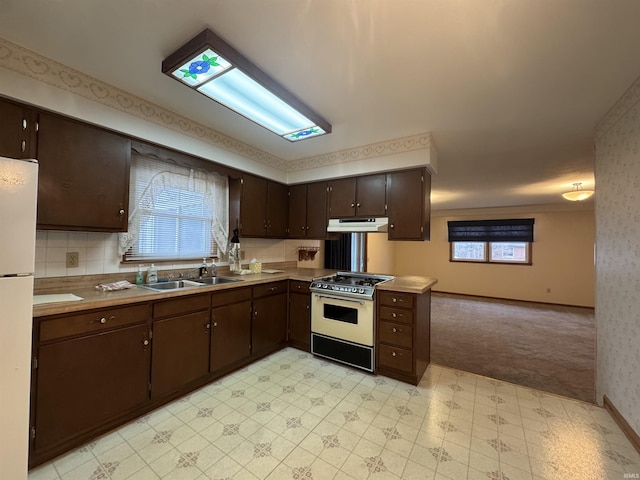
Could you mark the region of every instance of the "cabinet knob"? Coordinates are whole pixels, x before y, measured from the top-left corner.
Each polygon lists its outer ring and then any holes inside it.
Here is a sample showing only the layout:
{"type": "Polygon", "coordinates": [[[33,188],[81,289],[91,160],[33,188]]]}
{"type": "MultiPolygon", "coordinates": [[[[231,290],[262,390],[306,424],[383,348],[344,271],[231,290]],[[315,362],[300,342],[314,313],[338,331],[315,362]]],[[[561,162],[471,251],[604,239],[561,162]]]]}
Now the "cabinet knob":
{"type": "Polygon", "coordinates": [[[300,227],[302,228],[300,229],[305,230],[305,226],[304,225],[300,227]]]}
{"type": "Polygon", "coordinates": [[[125,210],[124,209],[120,209],[119,211],[119,215],[121,216],[125,214],[125,210]]]}
{"type": "Polygon", "coordinates": [[[217,322],[213,322],[213,326],[216,327],[217,327],[217,322]]]}
{"type": "Polygon", "coordinates": [[[205,329],[208,330],[209,330],[211,326],[210,323],[208,323],[205,325],[205,329]]]}
{"type": "Polygon", "coordinates": [[[27,130],[28,126],[28,123],[26,119],[23,119],[22,122],[22,126],[23,130],[27,130]]]}
{"type": "Polygon", "coordinates": [[[396,352],[392,352],[391,354],[394,358],[396,356],[396,352]]]}
{"type": "Polygon", "coordinates": [[[309,230],[311,228],[308,226],[306,226],[306,230],[309,230]]]}
{"type": "Polygon", "coordinates": [[[396,228],[395,227],[395,226],[393,223],[388,226],[392,229],[396,228]]]}
{"type": "Polygon", "coordinates": [[[148,346],[150,342],[149,341],[148,339],[144,339],[143,341],[143,345],[146,346],[148,346]]]}
{"type": "Polygon", "coordinates": [[[392,314],[393,319],[394,318],[398,317],[397,316],[397,315],[394,311],[392,314]]]}
{"type": "Polygon", "coordinates": [[[393,329],[392,327],[392,332],[395,333],[399,332],[398,331],[398,329],[394,327],[393,329]]]}
{"type": "Polygon", "coordinates": [[[107,320],[105,317],[101,317],[103,318],[100,318],[99,322],[102,324],[104,324],[108,321],[107,320]]]}
{"type": "Polygon", "coordinates": [[[21,152],[25,152],[26,148],[26,141],[24,140],[22,140],[21,145],[21,152]]]}
{"type": "Polygon", "coordinates": [[[393,297],[392,300],[393,303],[397,303],[398,299],[397,301],[397,298],[393,297]]]}
{"type": "Polygon", "coordinates": [[[357,207],[360,207],[362,205],[359,203],[357,203],[357,207]]]}
{"type": "Polygon", "coordinates": [[[355,203],[351,203],[351,208],[354,208],[355,207],[355,203]]]}

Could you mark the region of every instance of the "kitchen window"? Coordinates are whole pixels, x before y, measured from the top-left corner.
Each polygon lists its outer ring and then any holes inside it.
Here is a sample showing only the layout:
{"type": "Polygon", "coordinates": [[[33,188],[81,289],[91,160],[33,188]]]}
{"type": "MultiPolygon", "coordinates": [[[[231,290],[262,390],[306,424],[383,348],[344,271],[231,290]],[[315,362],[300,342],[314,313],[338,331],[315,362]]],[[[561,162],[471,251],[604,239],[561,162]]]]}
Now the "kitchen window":
{"type": "Polygon", "coordinates": [[[531,257],[534,219],[502,219],[498,220],[449,221],[448,225],[450,248],[450,261],[455,262],[497,263],[532,265],[531,257]]]}
{"type": "Polygon", "coordinates": [[[172,164],[135,154],[132,158],[130,185],[130,213],[128,231],[120,236],[120,251],[124,261],[200,260],[205,257],[217,257],[220,252],[226,252],[228,241],[228,179],[221,175],[172,164]]]}

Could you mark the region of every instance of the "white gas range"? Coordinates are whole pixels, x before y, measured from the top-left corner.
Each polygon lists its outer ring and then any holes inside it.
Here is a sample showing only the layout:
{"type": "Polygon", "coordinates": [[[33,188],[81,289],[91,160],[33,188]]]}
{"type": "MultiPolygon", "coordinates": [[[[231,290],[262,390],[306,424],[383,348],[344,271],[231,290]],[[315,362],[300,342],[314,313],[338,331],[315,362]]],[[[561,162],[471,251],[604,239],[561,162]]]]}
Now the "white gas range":
{"type": "Polygon", "coordinates": [[[312,280],[310,289],[312,293],[311,308],[311,350],[313,354],[327,358],[368,371],[373,372],[375,363],[375,305],[374,298],[376,285],[393,279],[393,276],[388,276],[354,272],[339,272],[335,275],[312,280]]]}

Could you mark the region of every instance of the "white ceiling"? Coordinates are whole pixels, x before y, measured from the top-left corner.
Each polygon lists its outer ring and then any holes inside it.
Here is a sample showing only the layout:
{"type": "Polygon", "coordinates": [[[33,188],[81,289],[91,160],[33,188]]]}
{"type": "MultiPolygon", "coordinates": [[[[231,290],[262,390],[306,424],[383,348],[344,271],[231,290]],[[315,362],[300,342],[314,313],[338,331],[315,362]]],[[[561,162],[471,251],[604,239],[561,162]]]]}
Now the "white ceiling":
{"type": "Polygon", "coordinates": [[[577,181],[593,187],[593,127],[640,74],[640,1],[633,0],[131,0],[1,0],[0,36],[288,161],[431,131],[438,151],[438,174],[433,177],[432,205],[438,209],[562,203],[559,194],[577,181]],[[161,73],[161,60],[208,26],[317,111],[334,126],[330,135],[292,144],[218,106],[161,73]]]}

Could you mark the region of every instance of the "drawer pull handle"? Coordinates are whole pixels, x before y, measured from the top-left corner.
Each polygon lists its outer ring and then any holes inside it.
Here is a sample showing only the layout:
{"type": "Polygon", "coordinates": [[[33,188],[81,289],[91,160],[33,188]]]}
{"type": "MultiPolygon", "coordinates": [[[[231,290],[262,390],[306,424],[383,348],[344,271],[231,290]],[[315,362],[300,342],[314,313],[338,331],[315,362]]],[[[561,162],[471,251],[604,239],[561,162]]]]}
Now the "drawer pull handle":
{"type": "Polygon", "coordinates": [[[99,322],[102,324],[104,324],[108,321],[107,320],[105,317],[101,317],[103,318],[100,318],[99,322]]]}
{"type": "Polygon", "coordinates": [[[399,332],[398,331],[398,329],[394,327],[393,329],[392,327],[392,332],[395,333],[399,332]]]}
{"type": "Polygon", "coordinates": [[[150,345],[149,344],[149,340],[147,339],[146,339],[143,341],[143,345],[146,346],[150,345]]]}
{"type": "Polygon", "coordinates": [[[394,311],[392,314],[393,319],[394,318],[398,317],[397,316],[397,315],[394,311]]]}
{"type": "Polygon", "coordinates": [[[395,357],[396,356],[396,352],[392,352],[392,356],[395,357]]]}
{"type": "Polygon", "coordinates": [[[393,297],[392,300],[393,303],[397,303],[398,299],[397,301],[397,298],[393,297]]]}
{"type": "Polygon", "coordinates": [[[213,325],[215,327],[217,327],[217,322],[214,322],[213,325]]]}

